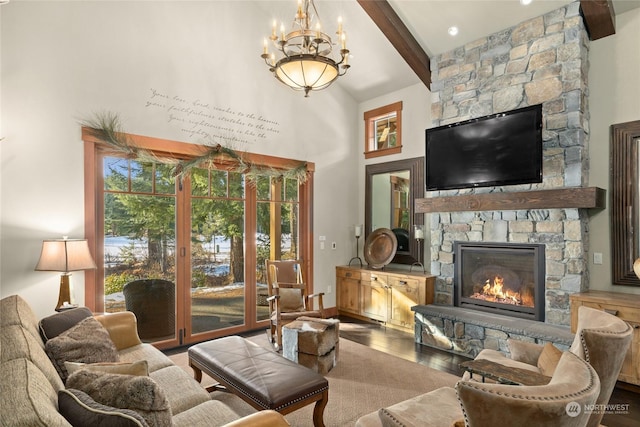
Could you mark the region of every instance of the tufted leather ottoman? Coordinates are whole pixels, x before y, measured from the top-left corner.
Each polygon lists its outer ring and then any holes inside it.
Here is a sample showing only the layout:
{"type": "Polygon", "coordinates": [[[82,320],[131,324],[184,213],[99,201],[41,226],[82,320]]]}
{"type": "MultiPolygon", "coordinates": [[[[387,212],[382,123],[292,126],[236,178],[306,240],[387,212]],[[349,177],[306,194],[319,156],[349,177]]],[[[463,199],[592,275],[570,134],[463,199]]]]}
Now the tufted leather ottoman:
{"type": "Polygon", "coordinates": [[[216,380],[228,391],[232,392],[259,410],[270,409],[286,414],[314,402],[313,422],[315,427],[324,427],[323,413],[328,401],[328,382],[326,378],[269,350],[238,336],[229,336],[194,345],[188,349],[189,363],[193,370],[195,379],[200,383],[203,371],[216,380]]]}
{"type": "Polygon", "coordinates": [[[288,359],[323,375],[327,374],[337,363],[339,348],[339,319],[323,319],[307,317],[300,317],[282,327],[283,356],[288,359]]]}

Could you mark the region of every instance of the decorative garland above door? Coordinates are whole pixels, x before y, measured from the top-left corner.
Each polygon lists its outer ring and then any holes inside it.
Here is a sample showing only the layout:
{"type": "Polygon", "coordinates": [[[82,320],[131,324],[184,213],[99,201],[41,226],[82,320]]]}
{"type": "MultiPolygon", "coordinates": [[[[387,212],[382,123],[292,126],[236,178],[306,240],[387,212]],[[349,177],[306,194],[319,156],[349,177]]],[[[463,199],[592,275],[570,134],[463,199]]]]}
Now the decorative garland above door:
{"type": "Polygon", "coordinates": [[[113,149],[124,154],[129,158],[134,158],[139,160],[159,163],[174,166],[174,176],[181,177],[188,175],[193,168],[199,168],[214,169],[216,160],[225,160],[237,163],[233,170],[244,175],[249,183],[254,183],[257,177],[270,177],[284,179],[295,179],[302,183],[307,182],[307,162],[300,162],[297,166],[286,169],[274,168],[270,166],[248,161],[241,153],[220,144],[206,145],[207,149],[205,153],[200,156],[188,159],[179,159],[168,156],[159,156],[148,150],[137,147],[129,141],[127,134],[123,131],[117,114],[108,112],[96,114],[94,118],[81,121],[81,125],[87,128],[90,134],[113,149]]]}

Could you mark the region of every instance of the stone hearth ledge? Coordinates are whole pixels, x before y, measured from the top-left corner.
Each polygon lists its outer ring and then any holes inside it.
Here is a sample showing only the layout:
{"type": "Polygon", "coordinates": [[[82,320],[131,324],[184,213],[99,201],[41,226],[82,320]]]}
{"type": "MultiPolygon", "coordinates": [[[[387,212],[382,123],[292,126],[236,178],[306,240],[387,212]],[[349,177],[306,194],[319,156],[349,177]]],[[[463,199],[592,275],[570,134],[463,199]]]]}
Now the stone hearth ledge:
{"type": "Polygon", "coordinates": [[[567,350],[575,337],[568,327],[553,325],[542,322],[494,314],[458,307],[435,305],[418,305],[411,308],[415,313],[415,342],[420,344],[473,358],[483,349],[487,348],[500,351],[509,357],[508,339],[514,339],[541,344],[549,342],[562,350],[567,350]]]}

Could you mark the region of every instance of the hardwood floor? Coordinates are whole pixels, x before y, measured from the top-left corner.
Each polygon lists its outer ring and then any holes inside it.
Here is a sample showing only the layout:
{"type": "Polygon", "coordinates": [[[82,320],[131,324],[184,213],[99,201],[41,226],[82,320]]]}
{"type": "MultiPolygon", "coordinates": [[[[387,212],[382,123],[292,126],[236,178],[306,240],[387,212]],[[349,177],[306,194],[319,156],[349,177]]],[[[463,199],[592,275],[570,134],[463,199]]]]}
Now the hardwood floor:
{"type": "MultiPolygon", "coordinates": [[[[341,316],[340,336],[344,338],[393,355],[442,371],[461,376],[463,372],[459,367],[460,363],[470,359],[468,358],[428,347],[415,343],[413,334],[389,328],[378,324],[365,322],[347,317],[341,316]]],[[[601,423],[608,427],[640,427],[640,387],[630,386],[628,391],[626,386],[621,384],[626,388],[616,387],[613,392],[609,404],[619,406],[621,414],[616,414],[611,410],[607,411],[601,423]]]]}

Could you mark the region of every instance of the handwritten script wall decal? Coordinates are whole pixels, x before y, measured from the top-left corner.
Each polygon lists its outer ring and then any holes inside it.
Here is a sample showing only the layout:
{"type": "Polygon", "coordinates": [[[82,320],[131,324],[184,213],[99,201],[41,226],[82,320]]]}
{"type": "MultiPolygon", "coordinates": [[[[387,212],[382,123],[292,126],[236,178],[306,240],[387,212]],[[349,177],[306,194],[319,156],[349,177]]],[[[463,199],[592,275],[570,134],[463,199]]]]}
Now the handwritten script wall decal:
{"type": "Polygon", "coordinates": [[[179,126],[180,131],[186,134],[191,139],[195,138],[202,139],[208,143],[225,143],[254,144],[270,139],[280,133],[280,125],[277,121],[267,118],[260,114],[249,112],[237,111],[229,107],[222,107],[213,105],[200,99],[188,99],[177,95],[169,94],[151,87],[150,93],[145,105],[146,108],[160,110],[165,113],[167,122],[179,126]]]}

